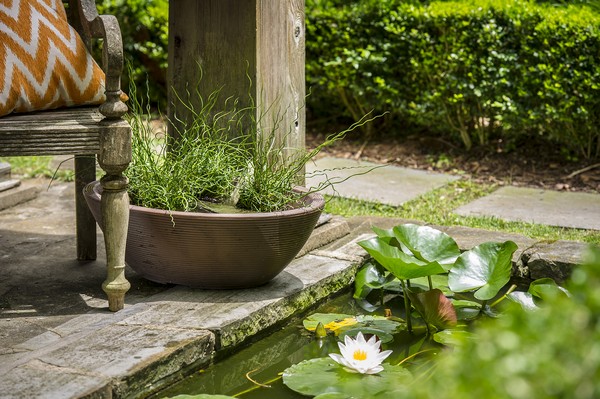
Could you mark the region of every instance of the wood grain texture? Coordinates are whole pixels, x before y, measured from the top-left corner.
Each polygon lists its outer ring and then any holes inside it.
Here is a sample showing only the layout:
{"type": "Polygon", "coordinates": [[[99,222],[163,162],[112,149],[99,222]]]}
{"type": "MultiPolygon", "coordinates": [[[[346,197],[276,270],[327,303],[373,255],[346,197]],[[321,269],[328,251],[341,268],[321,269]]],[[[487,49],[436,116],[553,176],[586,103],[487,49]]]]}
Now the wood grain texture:
{"type": "Polygon", "coordinates": [[[120,120],[107,125],[103,125],[104,116],[98,112],[98,106],[94,107],[84,107],[13,115],[0,118],[0,156],[36,155],[77,154],[93,154],[98,153],[100,136],[117,127],[129,130],[129,125],[124,121],[120,120]]]}
{"type": "MultiPolygon", "coordinates": [[[[192,93],[197,88],[204,98],[217,89],[221,89],[221,99],[232,97],[240,99],[240,106],[256,105],[263,131],[267,134],[276,126],[278,138],[289,148],[305,148],[305,114],[304,110],[305,90],[304,60],[305,56],[304,0],[174,0],[169,3],[169,60],[168,81],[171,88],[169,115],[172,120],[190,120],[190,112],[179,104],[180,98],[188,102],[187,93],[192,93]]],[[[192,96],[189,103],[196,107],[200,106],[192,96]]],[[[170,134],[176,136],[175,130],[171,129],[170,134]]]]}

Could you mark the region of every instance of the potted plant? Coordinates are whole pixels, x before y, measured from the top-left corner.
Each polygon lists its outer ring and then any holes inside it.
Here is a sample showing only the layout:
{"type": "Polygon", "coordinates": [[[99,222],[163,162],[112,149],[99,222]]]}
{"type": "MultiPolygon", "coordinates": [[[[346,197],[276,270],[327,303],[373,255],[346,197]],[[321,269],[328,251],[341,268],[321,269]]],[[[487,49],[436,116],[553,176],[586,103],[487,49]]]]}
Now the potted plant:
{"type": "MultiPolygon", "coordinates": [[[[294,186],[306,164],[324,147],[340,139],[349,131],[362,124],[364,120],[339,133],[332,135],[314,150],[296,149],[292,151],[279,142],[275,132],[260,132],[261,122],[255,120],[256,110],[251,107],[239,109],[236,101],[226,100],[218,112],[216,106],[219,96],[217,91],[203,101],[201,109],[194,111],[194,120],[178,131],[176,142],[156,136],[149,123],[149,113],[140,112],[142,107],[134,103],[129,117],[133,132],[133,159],[126,173],[130,182],[130,217],[125,260],[131,268],[149,280],[161,283],[172,283],[211,289],[247,288],[264,284],[281,272],[295,257],[309,237],[324,207],[324,198],[316,192],[294,186]]],[[[83,194],[98,223],[102,227],[100,211],[101,187],[97,181],[87,186],[83,194]]]]}

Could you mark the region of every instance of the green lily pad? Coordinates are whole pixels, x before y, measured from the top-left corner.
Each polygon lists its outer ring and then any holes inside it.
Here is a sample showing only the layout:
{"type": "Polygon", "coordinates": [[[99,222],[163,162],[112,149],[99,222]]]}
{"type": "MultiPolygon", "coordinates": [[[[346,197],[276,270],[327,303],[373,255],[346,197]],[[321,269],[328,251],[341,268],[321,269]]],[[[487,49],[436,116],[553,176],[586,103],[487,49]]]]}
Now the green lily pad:
{"type": "Polygon", "coordinates": [[[447,269],[448,271],[460,254],[460,249],[454,239],[447,234],[441,231],[428,226],[423,226],[412,224],[404,224],[393,228],[394,235],[398,241],[405,245],[414,255],[416,258],[426,262],[432,262],[436,261],[447,269]]]}
{"type": "Polygon", "coordinates": [[[507,298],[516,303],[520,305],[523,309],[527,311],[531,311],[535,310],[539,308],[535,302],[532,294],[528,292],[516,291],[509,294],[507,298]]]}
{"type": "Polygon", "coordinates": [[[510,279],[512,264],[512,256],[518,247],[513,241],[507,241],[503,243],[487,242],[475,247],[469,251],[465,252],[459,256],[449,273],[448,283],[451,290],[455,292],[462,292],[476,290],[474,294],[475,298],[482,300],[491,300],[510,279]]]}
{"type": "Polygon", "coordinates": [[[553,279],[549,278],[543,278],[533,281],[530,285],[528,291],[531,294],[535,297],[544,300],[558,296],[563,296],[568,297],[569,293],[566,289],[558,285],[553,279]]]}
{"type": "Polygon", "coordinates": [[[386,269],[390,271],[397,279],[405,280],[442,273],[446,272],[438,262],[426,262],[418,259],[413,256],[405,254],[402,250],[394,246],[388,244],[383,240],[377,237],[357,243],[365,250],[380,264],[386,269]]]}
{"type": "MultiPolygon", "coordinates": [[[[433,288],[439,289],[447,296],[452,296],[453,292],[449,289],[448,284],[448,278],[447,274],[438,274],[430,276],[432,282],[433,288]]],[[[410,283],[411,285],[411,289],[420,288],[424,290],[424,291],[429,290],[429,282],[428,277],[419,277],[421,278],[411,279],[410,283]]]]}
{"type": "Polygon", "coordinates": [[[382,343],[388,343],[394,340],[393,335],[382,330],[374,328],[368,327],[360,327],[356,328],[352,328],[345,330],[339,335],[339,339],[343,340],[345,336],[349,336],[353,338],[357,336],[359,332],[365,335],[376,335],[382,343]]]}
{"type": "Polygon", "coordinates": [[[457,320],[471,320],[476,318],[480,316],[481,312],[481,304],[477,302],[466,300],[460,300],[452,299],[452,302],[457,314],[457,320]]]}
{"type": "Polygon", "coordinates": [[[433,336],[434,341],[444,345],[451,346],[458,346],[465,342],[466,340],[470,339],[474,339],[475,336],[471,333],[467,331],[461,330],[456,330],[448,329],[435,333],[433,336]]]}
{"type": "Polygon", "coordinates": [[[374,375],[366,375],[348,372],[339,364],[329,358],[318,358],[304,361],[290,367],[283,372],[283,383],[291,389],[301,394],[311,396],[323,395],[327,393],[344,394],[359,399],[382,398],[391,398],[394,394],[404,390],[404,386],[413,381],[412,374],[402,366],[383,364],[384,370],[374,375]]]}
{"type": "Polygon", "coordinates": [[[314,313],[303,320],[303,325],[306,329],[310,331],[314,331],[319,323],[323,324],[325,326],[328,324],[335,322],[341,322],[347,319],[353,319],[357,316],[353,315],[344,314],[326,313],[314,313]]]}
{"type": "Polygon", "coordinates": [[[345,335],[353,336],[361,332],[364,334],[372,334],[377,335],[382,342],[390,342],[393,338],[393,334],[398,330],[404,327],[404,323],[381,316],[361,315],[357,316],[342,314],[335,314],[315,313],[303,321],[304,327],[310,331],[315,330],[320,323],[328,330],[341,337],[345,335]]]}

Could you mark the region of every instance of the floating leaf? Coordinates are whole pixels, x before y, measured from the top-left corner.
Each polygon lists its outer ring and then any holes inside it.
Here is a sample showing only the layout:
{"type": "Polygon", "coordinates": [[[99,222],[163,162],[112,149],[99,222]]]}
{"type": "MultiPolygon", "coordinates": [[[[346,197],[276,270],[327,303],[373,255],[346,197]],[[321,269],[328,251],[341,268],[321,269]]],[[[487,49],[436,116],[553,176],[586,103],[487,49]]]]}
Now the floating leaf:
{"type": "MultiPolygon", "coordinates": [[[[329,358],[318,358],[304,361],[290,367],[283,372],[283,383],[291,389],[303,395],[314,396],[329,393],[344,394],[351,397],[364,399],[369,398],[391,398],[396,393],[403,392],[406,385],[413,381],[411,373],[403,367],[383,364],[384,370],[374,375],[368,375],[348,372],[340,365],[329,358]]],[[[333,396],[334,399],[340,396],[333,396]]]]}
{"type": "Polygon", "coordinates": [[[371,327],[385,332],[390,334],[394,334],[400,328],[404,327],[403,323],[396,320],[392,320],[388,318],[381,316],[364,315],[360,315],[356,317],[360,325],[366,327],[371,327]]]}
{"type": "Polygon", "coordinates": [[[466,291],[477,290],[474,295],[478,300],[488,300],[494,297],[509,280],[510,278],[512,266],[512,256],[518,247],[513,241],[507,241],[503,243],[488,242],[475,247],[459,256],[449,273],[449,278],[448,283],[451,290],[455,292],[462,292],[466,291]]]}
{"type": "Polygon", "coordinates": [[[540,299],[544,300],[558,296],[564,296],[568,297],[569,293],[566,289],[558,285],[553,279],[549,278],[543,278],[533,281],[530,285],[528,291],[531,295],[540,299]]]}
{"type": "Polygon", "coordinates": [[[465,342],[466,340],[470,339],[474,339],[475,336],[471,333],[467,331],[461,330],[455,330],[449,329],[447,330],[439,331],[433,335],[433,339],[437,342],[444,345],[451,346],[458,346],[465,342]]]}
{"type": "Polygon", "coordinates": [[[354,298],[359,299],[365,299],[372,289],[381,289],[383,288],[395,279],[395,277],[389,273],[383,272],[373,263],[369,262],[358,271],[355,278],[355,287],[354,298]]]}
{"type": "Polygon", "coordinates": [[[365,334],[377,334],[381,340],[385,342],[400,328],[405,325],[399,321],[391,320],[382,316],[361,315],[356,316],[341,314],[333,314],[315,313],[303,321],[304,327],[310,331],[314,331],[320,322],[325,329],[332,332],[336,335],[345,333],[351,330],[356,331],[354,335],[361,331],[365,334]]]}
{"type": "Polygon", "coordinates": [[[507,298],[514,302],[519,304],[524,310],[531,311],[535,310],[539,308],[535,302],[532,294],[528,292],[514,291],[507,296],[507,298]]]}
{"type": "Polygon", "coordinates": [[[326,313],[315,313],[307,317],[304,321],[303,319],[303,324],[306,329],[310,331],[314,331],[317,327],[319,323],[323,324],[326,327],[329,323],[341,322],[346,319],[354,319],[355,321],[355,316],[351,315],[344,314],[326,313]]]}
{"type": "Polygon", "coordinates": [[[438,289],[434,289],[428,291],[416,293],[409,291],[408,292],[409,297],[414,307],[421,316],[427,325],[433,326],[439,330],[450,328],[456,326],[457,322],[457,315],[451,301],[438,289]]]}
{"type": "Polygon", "coordinates": [[[457,300],[453,299],[452,303],[456,311],[458,320],[471,320],[476,318],[480,315],[481,311],[481,304],[477,302],[465,300],[457,300]]]}
{"type": "Polygon", "coordinates": [[[460,254],[460,250],[454,239],[447,234],[441,231],[428,226],[423,226],[412,224],[404,224],[393,228],[394,235],[398,241],[405,245],[414,255],[416,258],[426,262],[432,262],[436,261],[448,271],[454,263],[460,254]]]}
{"type": "Polygon", "coordinates": [[[348,329],[339,334],[339,339],[342,340],[345,336],[356,337],[359,332],[365,335],[376,335],[382,343],[388,343],[394,340],[394,336],[389,333],[379,329],[367,327],[361,327],[355,328],[348,329]]]}
{"type": "Polygon", "coordinates": [[[397,279],[405,280],[432,275],[446,272],[439,263],[435,262],[428,263],[406,254],[399,249],[386,243],[377,237],[357,243],[363,248],[380,264],[386,269],[390,271],[397,279]]]}

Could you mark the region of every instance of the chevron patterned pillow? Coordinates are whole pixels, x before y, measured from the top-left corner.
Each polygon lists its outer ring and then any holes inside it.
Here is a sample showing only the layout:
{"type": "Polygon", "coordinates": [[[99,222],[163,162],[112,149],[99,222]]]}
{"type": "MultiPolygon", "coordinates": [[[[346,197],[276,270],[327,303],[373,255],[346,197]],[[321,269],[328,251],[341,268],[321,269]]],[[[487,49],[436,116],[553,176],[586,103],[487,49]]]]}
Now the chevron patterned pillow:
{"type": "Polygon", "coordinates": [[[88,52],[78,33],[68,24],[65,10],[61,0],[0,0],[0,116],[6,115],[12,112],[24,112],[51,109],[59,107],[102,103],[104,99],[104,74],[88,52]]]}

